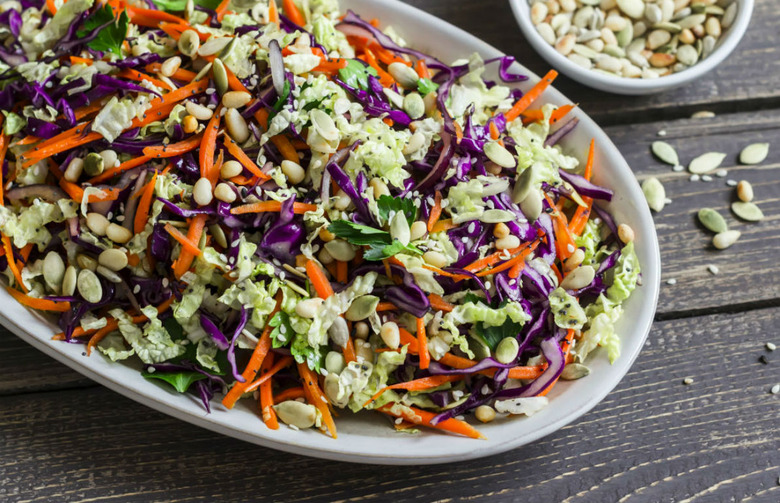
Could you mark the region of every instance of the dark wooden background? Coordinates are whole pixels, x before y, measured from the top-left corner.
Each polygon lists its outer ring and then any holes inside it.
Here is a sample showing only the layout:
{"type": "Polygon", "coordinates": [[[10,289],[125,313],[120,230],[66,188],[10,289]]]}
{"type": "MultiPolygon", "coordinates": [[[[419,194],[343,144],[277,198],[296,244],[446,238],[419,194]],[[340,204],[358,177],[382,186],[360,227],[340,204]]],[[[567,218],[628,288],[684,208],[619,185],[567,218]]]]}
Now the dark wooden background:
{"type": "MultiPolygon", "coordinates": [[[[780,344],[780,224],[780,135],[780,16],[776,0],[758,0],[750,29],[739,47],[721,67],[692,85],[651,97],[622,97],[589,90],[563,77],[557,85],[605,128],[640,178],[653,175],[662,179],[673,202],[656,219],[665,273],[657,319],[644,350],[626,378],[599,406],[571,425],[535,443],[501,455],[460,464],[417,467],[379,467],[323,461],[273,451],[217,435],[154,412],[97,385],[52,360],[0,328],[0,502],[119,501],[378,501],[681,502],[780,502],[780,397],[768,390],[780,381],[780,352],[767,352],[765,342],[780,344]],[[721,180],[694,183],[651,158],[649,146],[660,130],[667,130],[666,140],[678,147],[683,162],[710,150],[728,152],[729,178],[750,180],[767,219],[757,224],[745,224],[729,216],[729,225],[744,232],[741,240],[729,250],[717,252],[709,244],[710,236],[697,225],[694,213],[705,205],[727,214],[733,191],[721,180]],[[770,157],[759,167],[738,166],[736,156],[742,147],[757,140],[772,142],[770,157]],[[704,109],[718,113],[714,119],[689,119],[691,113],[704,109]],[[707,272],[708,264],[718,265],[718,275],[707,272]],[[685,376],[695,379],[692,385],[682,385],[685,376]]],[[[540,75],[549,67],[531,49],[519,33],[506,0],[410,0],[412,4],[452,22],[512,55],[540,75]]]]}

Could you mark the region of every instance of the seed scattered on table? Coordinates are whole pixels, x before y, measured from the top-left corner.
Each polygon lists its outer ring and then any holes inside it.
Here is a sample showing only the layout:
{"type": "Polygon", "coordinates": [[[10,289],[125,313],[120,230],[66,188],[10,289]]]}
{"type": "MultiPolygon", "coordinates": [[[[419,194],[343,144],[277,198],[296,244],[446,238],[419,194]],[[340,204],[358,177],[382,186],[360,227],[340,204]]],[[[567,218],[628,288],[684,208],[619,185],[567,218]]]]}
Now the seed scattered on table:
{"type": "Polygon", "coordinates": [[[707,266],[707,269],[711,274],[716,275],[719,273],[719,268],[715,265],[711,264],[707,266]]]}
{"type": "Polygon", "coordinates": [[[754,143],[743,149],[740,154],[740,161],[742,164],[751,165],[759,164],[765,160],[769,152],[769,143],[754,143]]]}
{"type": "Polygon", "coordinates": [[[673,278],[671,278],[666,281],[666,284],[671,286],[676,285],[677,281],[677,279],[673,278]]]}
{"type": "Polygon", "coordinates": [[[780,384],[776,384],[770,389],[770,393],[772,394],[776,394],[780,393],[780,384]]]}
{"type": "Polygon", "coordinates": [[[689,377],[685,377],[687,378],[684,378],[682,382],[683,382],[684,385],[689,385],[693,383],[694,381],[694,379],[689,377]]]}
{"type": "Polygon", "coordinates": [[[776,345],[775,344],[771,342],[767,342],[765,345],[766,349],[769,351],[773,351],[776,349],[776,345]]]}

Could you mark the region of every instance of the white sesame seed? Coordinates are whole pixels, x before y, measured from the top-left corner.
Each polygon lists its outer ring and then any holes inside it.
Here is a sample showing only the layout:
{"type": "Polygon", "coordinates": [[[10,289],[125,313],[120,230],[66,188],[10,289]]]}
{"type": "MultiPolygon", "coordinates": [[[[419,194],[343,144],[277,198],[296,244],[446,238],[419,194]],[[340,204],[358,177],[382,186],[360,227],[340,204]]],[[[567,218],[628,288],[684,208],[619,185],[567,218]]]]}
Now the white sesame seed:
{"type": "Polygon", "coordinates": [[[487,386],[489,385],[483,385],[483,386],[481,389],[481,393],[484,395],[489,394],[490,390],[491,389],[487,386]]]}
{"type": "Polygon", "coordinates": [[[722,178],[726,177],[728,175],[728,171],[725,169],[720,169],[715,172],[715,174],[716,176],[722,178]]]}
{"type": "Polygon", "coordinates": [[[701,180],[705,182],[709,182],[713,180],[712,176],[708,175],[702,175],[701,178],[701,180]]]}
{"type": "Polygon", "coordinates": [[[738,185],[738,182],[735,180],[730,179],[726,181],[726,185],[732,187],[734,187],[738,185]]]}
{"type": "Polygon", "coordinates": [[[517,281],[516,279],[512,279],[507,283],[511,286],[512,286],[516,285],[517,281]]]}
{"type": "Polygon", "coordinates": [[[567,247],[567,251],[570,253],[574,253],[574,252],[576,249],[576,247],[572,244],[568,244],[567,247]]]}
{"type": "Polygon", "coordinates": [[[714,275],[718,274],[719,272],[719,268],[715,265],[711,264],[707,266],[708,271],[714,275]]]}
{"type": "Polygon", "coordinates": [[[169,282],[168,278],[163,278],[161,282],[163,288],[167,288],[169,286],[169,282]]]}
{"type": "Polygon", "coordinates": [[[767,342],[765,346],[768,351],[772,351],[776,350],[776,346],[775,344],[771,342],[767,342]]]}
{"type": "Polygon", "coordinates": [[[665,130],[659,130],[657,133],[658,136],[663,137],[667,135],[667,131],[665,130]]]}
{"type": "Polygon", "coordinates": [[[691,182],[695,182],[700,180],[700,176],[696,174],[692,174],[689,179],[691,182]]]}
{"type": "Polygon", "coordinates": [[[675,172],[680,172],[684,170],[685,168],[681,165],[677,165],[672,168],[672,170],[675,172]]]}
{"type": "Polygon", "coordinates": [[[470,234],[474,232],[476,227],[476,226],[475,222],[472,221],[469,225],[467,229],[467,232],[470,234]]]}
{"type": "Polygon", "coordinates": [[[403,418],[401,417],[399,417],[394,420],[395,425],[396,424],[401,424],[403,422],[403,418]]]}
{"type": "Polygon", "coordinates": [[[667,205],[672,203],[673,202],[672,199],[668,198],[665,199],[665,204],[667,205]]]}
{"type": "Polygon", "coordinates": [[[133,293],[135,294],[138,294],[141,290],[140,284],[139,286],[137,283],[133,289],[133,293]]]}
{"type": "Polygon", "coordinates": [[[467,243],[469,239],[467,236],[463,236],[461,239],[461,240],[463,243],[467,243]]]}
{"type": "Polygon", "coordinates": [[[666,281],[667,285],[675,285],[677,282],[678,281],[674,278],[671,278],[666,281]]]}
{"type": "Polygon", "coordinates": [[[694,379],[689,377],[687,377],[683,380],[683,384],[688,385],[692,384],[694,381],[694,379]]]}
{"type": "Polygon", "coordinates": [[[770,389],[770,393],[775,394],[776,394],[780,393],[780,384],[777,384],[771,387],[773,388],[770,389]]]}

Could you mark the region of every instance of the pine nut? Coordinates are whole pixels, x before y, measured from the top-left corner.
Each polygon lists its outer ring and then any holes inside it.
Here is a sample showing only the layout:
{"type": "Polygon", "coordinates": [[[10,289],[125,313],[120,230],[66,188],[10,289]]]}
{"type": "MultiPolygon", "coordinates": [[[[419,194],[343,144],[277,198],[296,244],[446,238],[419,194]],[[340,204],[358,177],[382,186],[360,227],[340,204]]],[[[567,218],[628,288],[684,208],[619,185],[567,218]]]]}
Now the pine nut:
{"type": "Polygon", "coordinates": [[[580,266],[585,257],[585,253],[582,249],[578,248],[572,254],[564,263],[564,272],[568,272],[572,271],[580,266]]]}
{"type": "Polygon", "coordinates": [[[242,174],[244,169],[242,165],[237,161],[233,160],[229,160],[224,162],[220,170],[220,174],[223,179],[229,179],[242,174]]]}
{"type": "Polygon", "coordinates": [[[351,200],[347,194],[340,189],[335,196],[335,200],[333,203],[334,208],[340,211],[343,211],[347,209],[351,203],[351,200]]]}
{"type": "Polygon", "coordinates": [[[369,187],[373,188],[373,195],[375,200],[377,200],[383,195],[390,195],[390,191],[384,181],[379,178],[372,178],[369,183],[369,187]]]}
{"type": "Polygon", "coordinates": [[[355,338],[363,340],[367,339],[369,334],[369,327],[367,323],[361,321],[354,324],[355,338]]]}
{"type": "Polygon", "coordinates": [[[586,265],[584,266],[579,266],[567,275],[560,284],[560,287],[566,290],[578,290],[587,286],[592,282],[595,276],[595,269],[591,266],[586,265]]]}
{"type": "Polygon", "coordinates": [[[374,353],[370,342],[359,340],[354,341],[356,349],[356,355],[358,363],[363,361],[371,363],[373,362],[374,353]]]}
{"type": "Polygon", "coordinates": [[[188,113],[193,116],[200,121],[205,121],[210,119],[213,115],[213,111],[207,107],[193,101],[188,101],[185,103],[185,107],[188,113]]]}
{"type": "Polygon", "coordinates": [[[133,233],[128,229],[122,226],[118,225],[114,223],[110,223],[106,230],[106,237],[113,241],[117,243],[122,244],[126,243],[132,239],[133,233]]]}
{"type": "Polygon", "coordinates": [[[318,232],[320,238],[323,242],[327,242],[332,241],[337,236],[328,230],[328,228],[324,226],[320,228],[319,233],[318,232]]]}
{"type": "Polygon", "coordinates": [[[121,250],[112,248],[102,251],[98,258],[98,263],[114,271],[120,271],[128,265],[128,259],[126,253],[122,252],[121,250]]]}
{"type": "Polygon", "coordinates": [[[281,168],[287,179],[292,185],[296,185],[300,183],[304,180],[306,174],[304,168],[299,164],[293,161],[287,160],[283,160],[281,164],[281,168]]]}
{"type": "Polygon", "coordinates": [[[161,64],[160,71],[161,74],[166,77],[172,77],[180,67],[181,63],[181,58],[178,56],[174,56],[169,58],[161,64]]]}
{"type": "Polygon", "coordinates": [[[186,115],[182,121],[182,127],[184,132],[189,134],[195,132],[197,129],[199,124],[196,118],[192,115],[186,115]]]}
{"type": "Polygon", "coordinates": [[[501,239],[505,238],[509,235],[510,231],[507,225],[503,222],[499,222],[494,226],[493,233],[494,237],[501,239]]]}
{"type": "Polygon", "coordinates": [[[69,266],[65,271],[62,282],[62,288],[61,293],[65,296],[70,296],[74,295],[76,287],[78,271],[74,266],[69,266]]]}
{"type": "Polygon", "coordinates": [[[99,213],[92,212],[87,214],[86,219],[86,225],[95,235],[100,236],[106,236],[106,231],[110,223],[110,221],[103,215],[99,213]]]}
{"type": "Polygon", "coordinates": [[[477,407],[474,412],[476,419],[483,423],[488,423],[493,421],[496,417],[496,412],[491,406],[487,405],[482,405],[477,407]]]}
{"type": "Polygon", "coordinates": [[[633,229],[629,225],[625,224],[620,224],[618,227],[618,237],[620,241],[626,244],[633,241],[635,237],[633,229]]]}
{"type": "Polygon", "coordinates": [[[421,221],[416,221],[411,225],[410,232],[410,237],[411,241],[415,241],[423,238],[427,233],[427,226],[425,222],[421,221]]]}
{"type": "Polygon", "coordinates": [[[324,300],[318,297],[316,298],[311,298],[302,300],[296,304],[295,309],[296,314],[304,318],[313,319],[316,315],[317,311],[322,304],[324,300]]]}
{"type": "Polygon", "coordinates": [[[219,200],[227,203],[231,203],[235,201],[237,197],[235,192],[229,184],[225,183],[219,183],[215,188],[214,193],[214,197],[219,200]]]}
{"type": "Polygon", "coordinates": [[[741,231],[731,230],[730,230],[716,234],[713,238],[713,245],[718,249],[725,249],[733,245],[739,239],[741,235],[741,231]]]}
{"type": "Polygon", "coordinates": [[[418,131],[411,135],[407,143],[404,147],[402,153],[405,155],[409,155],[413,154],[419,150],[424,146],[425,142],[425,137],[422,133],[418,131]]]}
{"type": "Polygon", "coordinates": [[[247,92],[241,91],[230,91],[225,93],[222,97],[222,105],[227,108],[233,108],[237,109],[242,107],[249,103],[252,99],[251,95],[247,92]]]}
{"type": "Polygon", "coordinates": [[[294,426],[300,429],[306,429],[315,425],[317,411],[314,405],[304,403],[293,400],[288,400],[273,406],[273,407],[280,420],[289,425],[294,426]]]}
{"type": "Polygon", "coordinates": [[[196,204],[200,206],[205,206],[211,203],[213,196],[211,183],[206,177],[201,177],[195,184],[193,187],[193,198],[196,204]]]}
{"type": "Polygon", "coordinates": [[[748,182],[742,179],[737,185],[736,189],[738,198],[744,202],[749,202],[753,200],[754,196],[752,185],[748,182]]]}
{"type": "Polygon", "coordinates": [[[384,323],[381,327],[380,332],[380,336],[384,343],[391,349],[397,349],[400,344],[400,333],[398,325],[394,322],[389,321],[384,323]]]}
{"type": "Polygon", "coordinates": [[[250,133],[248,126],[245,119],[241,115],[235,108],[228,108],[225,115],[225,124],[228,132],[232,139],[238,143],[242,143],[249,139],[250,133]]]}
{"type": "Polygon", "coordinates": [[[63,176],[67,181],[72,182],[77,182],[82,172],[84,165],[83,159],[76,157],[71,160],[66,169],[63,176]]]}
{"type": "Polygon", "coordinates": [[[343,354],[335,351],[331,351],[326,354],[325,360],[325,367],[329,374],[340,374],[343,370],[345,368],[346,364],[343,354]]]}
{"type": "Polygon", "coordinates": [[[511,235],[506,236],[506,237],[496,240],[495,244],[497,249],[500,250],[508,249],[512,249],[516,248],[520,246],[520,240],[517,236],[511,235]]]}
{"type": "Polygon", "coordinates": [[[434,251],[428,251],[423,254],[423,260],[430,265],[434,267],[441,268],[445,267],[447,264],[447,260],[445,256],[441,253],[434,251]]]}
{"type": "Polygon", "coordinates": [[[102,286],[99,279],[95,273],[88,269],[83,269],[78,273],[77,282],[77,288],[80,296],[90,303],[97,303],[101,300],[103,293],[102,286]]]}

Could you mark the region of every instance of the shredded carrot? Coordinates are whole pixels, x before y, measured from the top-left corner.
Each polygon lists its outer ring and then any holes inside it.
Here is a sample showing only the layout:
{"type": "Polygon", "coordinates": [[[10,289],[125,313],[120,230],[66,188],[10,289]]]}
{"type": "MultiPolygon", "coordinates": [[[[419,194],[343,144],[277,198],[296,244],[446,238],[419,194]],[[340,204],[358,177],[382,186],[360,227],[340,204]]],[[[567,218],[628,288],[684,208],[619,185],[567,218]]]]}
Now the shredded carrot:
{"type": "Polygon", "coordinates": [[[254,161],[252,161],[236,142],[225,133],[224,139],[224,143],[228,151],[243,167],[262,180],[266,180],[270,179],[270,176],[261,171],[254,161]]]}
{"type": "Polygon", "coordinates": [[[93,184],[104,182],[119,174],[144,164],[151,160],[151,158],[146,156],[141,156],[136,158],[126,161],[118,166],[106,170],[101,174],[94,177],[88,180],[88,183],[93,184]]]}
{"type": "MultiPolygon", "coordinates": [[[[193,243],[198,243],[204,228],[207,215],[203,214],[198,214],[190,220],[190,227],[186,238],[193,243]]],[[[178,258],[174,263],[174,273],[177,278],[180,278],[190,267],[195,256],[185,248],[183,248],[178,258]]]]}
{"type": "Polygon", "coordinates": [[[503,250],[496,252],[481,259],[479,259],[462,268],[470,272],[475,273],[493,265],[499,261],[504,257],[508,255],[513,255],[529,245],[528,244],[509,250],[503,250]]]}
{"type": "Polygon", "coordinates": [[[417,354],[419,351],[419,343],[417,339],[412,334],[402,327],[399,327],[400,340],[402,345],[408,345],[408,352],[411,354],[417,354]]]}
{"type": "MultiPolygon", "coordinates": [[[[271,378],[273,374],[271,371],[274,366],[275,355],[270,351],[263,361],[260,369],[261,379],[268,378],[259,384],[259,401],[261,416],[264,422],[269,429],[276,430],[279,426],[275,411],[273,408],[274,403],[273,399],[271,378]]],[[[282,359],[292,362],[292,357],[285,357],[282,359]]]]}
{"type": "Polygon", "coordinates": [[[297,25],[302,27],[305,26],[306,22],[305,18],[295,4],[293,0],[283,0],[283,6],[285,13],[290,20],[297,25]]]}
{"type": "Polygon", "coordinates": [[[344,261],[336,261],[336,268],[337,272],[336,275],[336,279],[339,283],[346,284],[348,280],[348,263],[344,261]]]}
{"type": "Polygon", "coordinates": [[[437,375],[433,376],[400,383],[388,386],[382,388],[362,405],[365,407],[372,402],[378,399],[385,391],[389,389],[393,390],[398,389],[402,389],[408,391],[420,391],[438,387],[446,383],[462,380],[466,377],[462,375],[437,375]]]}
{"type": "Polygon", "coordinates": [[[270,138],[271,142],[275,145],[284,159],[294,162],[299,163],[300,159],[297,152],[287,137],[283,135],[277,135],[270,138]]]}
{"type": "Polygon", "coordinates": [[[377,73],[380,82],[384,87],[388,87],[392,85],[395,81],[392,76],[383,69],[379,64],[373,52],[366,48],[364,52],[365,57],[366,61],[377,73]]]}
{"type": "Polygon", "coordinates": [[[170,224],[165,224],[164,228],[168,234],[181,244],[184,249],[189,253],[195,256],[200,256],[202,251],[198,248],[198,244],[189,240],[188,238],[177,229],[170,224]]]}
{"type": "MultiPolygon", "coordinates": [[[[554,124],[564,117],[577,106],[574,104],[567,104],[555,109],[551,114],[549,120],[549,124],[554,124]]],[[[524,124],[543,120],[544,114],[540,108],[535,110],[527,110],[522,113],[524,124]]]]}
{"type": "Polygon", "coordinates": [[[52,16],[57,13],[57,9],[54,0],[46,0],[46,6],[52,16]]]}
{"type": "Polygon", "coordinates": [[[227,9],[230,2],[230,0],[222,0],[215,10],[215,11],[217,15],[217,20],[221,23],[224,17],[227,13],[227,9]]]}
{"type": "Polygon", "coordinates": [[[295,387],[293,388],[289,388],[281,392],[273,397],[275,403],[280,403],[284,401],[290,400],[294,400],[298,398],[304,398],[305,394],[302,387],[295,387]]]}
{"type": "MultiPolygon", "coordinates": [[[[238,215],[250,213],[275,212],[281,211],[281,202],[271,200],[273,201],[265,201],[238,206],[231,209],[231,214],[238,215]]],[[[306,203],[295,202],[294,205],[293,210],[295,214],[304,214],[304,213],[317,210],[317,205],[306,203]]]]}
{"type": "Polygon", "coordinates": [[[521,269],[525,259],[531,252],[535,250],[539,243],[538,239],[528,247],[522,250],[515,256],[500,265],[490,269],[486,269],[476,274],[479,277],[481,277],[498,273],[510,268],[516,265],[520,265],[521,269]]]}
{"type": "Polygon", "coordinates": [[[441,200],[442,202],[442,195],[440,191],[436,189],[434,200],[434,204],[430,211],[429,217],[427,223],[427,228],[428,232],[432,232],[441,215],[442,211],[441,200]]]}
{"type": "Polygon", "coordinates": [[[10,269],[17,283],[26,294],[28,290],[23,281],[13,253],[13,250],[10,239],[6,234],[2,234],[2,241],[8,266],[10,269]]]}
{"type": "MultiPolygon", "coordinates": [[[[573,235],[569,229],[567,220],[562,211],[558,210],[550,214],[553,221],[553,227],[555,234],[555,242],[556,252],[561,260],[565,260],[573,253],[576,248],[573,235]]],[[[549,195],[545,193],[544,196],[551,208],[556,208],[549,195]]]]}
{"type": "Polygon", "coordinates": [[[528,107],[532,103],[544,92],[555,79],[559,73],[554,70],[550,70],[538,83],[518,100],[509,111],[504,113],[507,122],[511,122],[521,115],[528,107]]]}
{"type": "Polygon", "coordinates": [[[450,312],[454,309],[454,305],[450,304],[437,294],[429,294],[428,298],[431,305],[434,309],[445,312],[450,312]]]}
{"type": "Polygon", "coordinates": [[[520,261],[512,266],[510,269],[508,274],[509,278],[514,279],[518,278],[521,272],[524,267],[525,263],[524,261],[520,261]]]}
{"type": "MultiPolygon", "coordinates": [[[[582,200],[586,203],[586,207],[578,206],[569,223],[569,230],[573,236],[579,236],[584,230],[590,215],[592,209],[593,199],[589,197],[583,196],[582,200]]],[[[588,157],[584,173],[584,177],[589,181],[592,175],[592,170],[595,151],[595,139],[592,139],[590,145],[588,157]]]]}
{"type": "Polygon", "coordinates": [[[166,158],[178,156],[198,148],[202,141],[203,133],[195,135],[179,142],[166,145],[144,147],[143,152],[144,156],[151,158],[166,158]]]}
{"type": "Polygon", "coordinates": [[[279,24],[280,21],[279,16],[277,5],[275,0],[270,0],[268,10],[268,22],[271,23],[279,24]]]}
{"type": "Polygon", "coordinates": [[[82,64],[86,66],[90,66],[93,64],[93,60],[91,59],[74,56],[69,56],[70,61],[71,65],[82,64]]]}
{"type": "Polygon", "coordinates": [[[390,302],[381,302],[377,304],[376,311],[376,312],[380,312],[393,311],[399,309],[395,305],[390,302]]]}
{"type": "Polygon", "coordinates": [[[148,220],[152,200],[158,175],[156,170],[150,182],[146,185],[141,194],[134,219],[134,231],[137,235],[142,232],[148,220]]]}
{"type": "Polygon", "coordinates": [[[457,224],[454,224],[451,219],[440,219],[433,227],[429,232],[432,233],[447,231],[458,227],[457,224]]]}
{"type": "Polygon", "coordinates": [[[324,299],[326,299],[334,293],[333,289],[328,279],[325,274],[316,262],[310,259],[306,262],[305,266],[307,273],[318,296],[324,299]]]}
{"type": "Polygon", "coordinates": [[[329,402],[319,386],[316,375],[309,368],[305,362],[297,364],[299,374],[303,382],[303,386],[307,401],[318,409],[322,416],[323,423],[333,438],[337,438],[336,426],[329,408],[329,402]]]}
{"type": "Polygon", "coordinates": [[[417,338],[419,346],[420,369],[427,369],[430,364],[430,356],[427,345],[427,339],[425,325],[423,318],[417,318],[416,320],[417,338]]]}
{"type": "Polygon", "coordinates": [[[385,405],[377,410],[395,417],[400,417],[409,422],[457,434],[476,439],[486,439],[480,432],[464,421],[452,418],[442,421],[435,425],[430,422],[437,414],[416,408],[408,406],[401,408],[397,411],[393,411],[394,402],[385,405]]]}
{"type": "Polygon", "coordinates": [[[161,21],[184,25],[185,29],[190,25],[183,19],[174,15],[161,10],[155,10],[136,7],[130,4],[126,4],[125,7],[129,16],[131,23],[147,27],[157,28],[161,21]]]}
{"type": "Polygon", "coordinates": [[[215,110],[204,131],[201,140],[199,152],[199,160],[201,173],[201,177],[207,178],[211,182],[213,187],[218,179],[219,173],[214,170],[214,156],[216,148],[216,141],[219,131],[221,116],[220,112],[221,104],[215,110]]]}
{"type": "Polygon", "coordinates": [[[498,129],[493,120],[491,120],[489,124],[489,128],[490,134],[491,139],[496,140],[500,137],[500,133],[498,129]]]}
{"type": "Polygon", "coordinates": [[[166,82],[152,77],[148,75],[142,73],[136,70],[129,69],[125,69],[117,74],[120,77],[126,78],[130,80],[141,81],[146,81],[151,83],[158,87],[171,91],[174,89],[166,82]]]}
{"type": "Polygon", "coordinates": [[[420,78],[430,78],[430,73],[425,62],[422,59],[417,61],[415,68],[420,78]]]}
{"type": "MultiPolygon", "coordinates": [[[[543,372],[547,364],[535,366],[522,366],[514,367],[509,369],[509,377],[516,379],[533,379],[539,377],[543,372]]],[[[450,353],[446,353],[439,361],[439,363],[458,369],[467,369],[475,366],[478,362],[465,358],[456,356],[450,353]]],[[[478,373],[490,376],[494,376],[496,369],[486,369],[478,372],[478,373]]]]}
{"type": "MultiPolygon", "coordinates": [[[[57,302],[40,298],[31,297],[23,293],[11,288],[6,288],[10,295],[20,303],[38,310],[46,311],[63,312],[70,310],[70,302],[57,302]]],[[[13,257],[10,257],[9,264],[13,261],[13,257]]]]}
{"type": "Polygon", "coordinates": [[[351,336],[347,338],[347,342],[343,349],[343,353],[346,363],[357,361],[357,358],[352,339],[351,336]]]}

